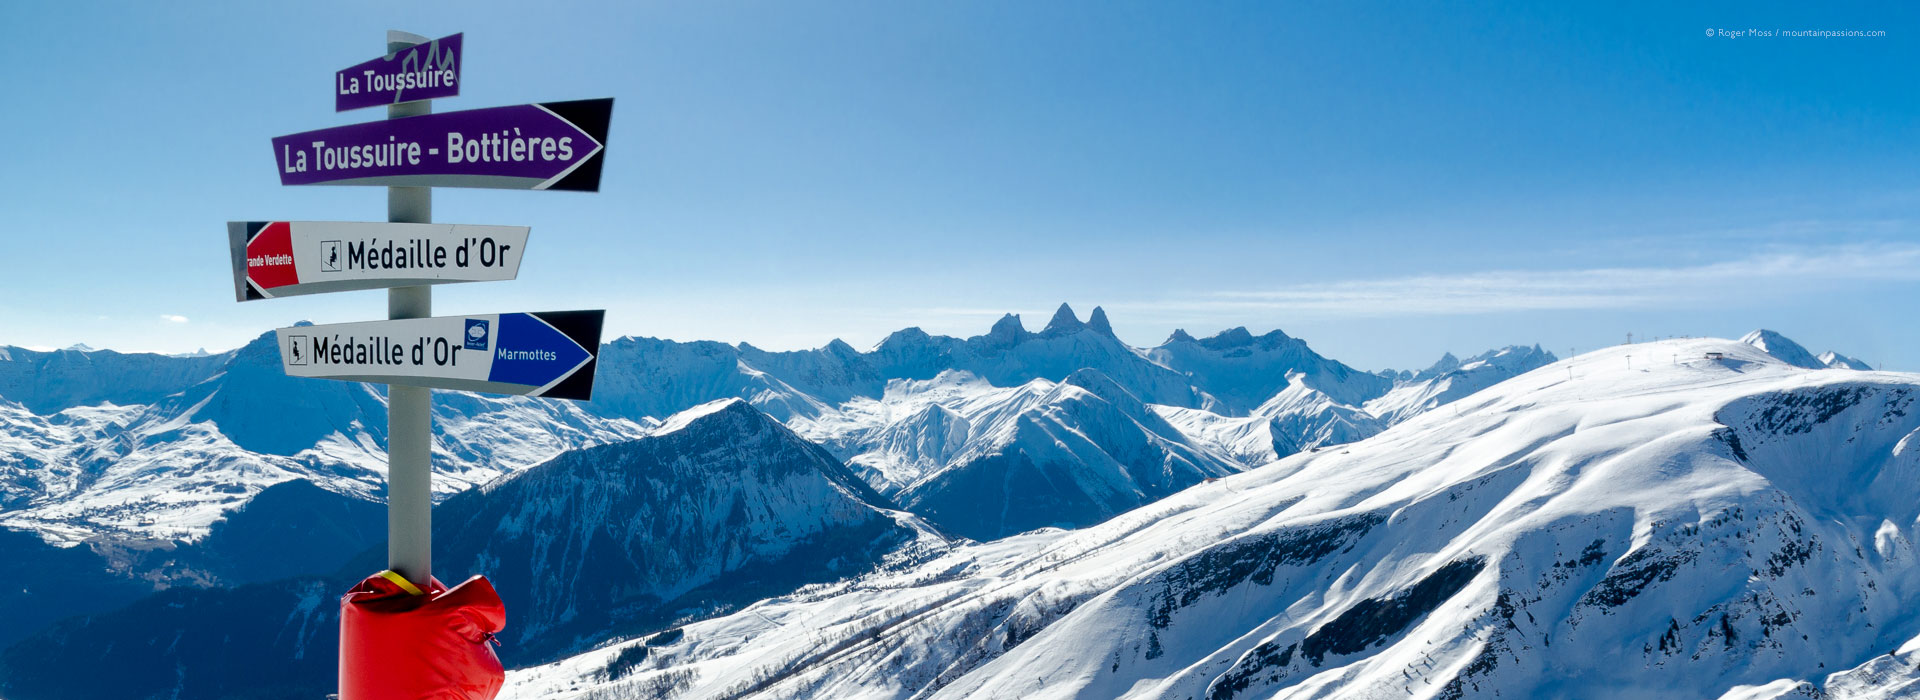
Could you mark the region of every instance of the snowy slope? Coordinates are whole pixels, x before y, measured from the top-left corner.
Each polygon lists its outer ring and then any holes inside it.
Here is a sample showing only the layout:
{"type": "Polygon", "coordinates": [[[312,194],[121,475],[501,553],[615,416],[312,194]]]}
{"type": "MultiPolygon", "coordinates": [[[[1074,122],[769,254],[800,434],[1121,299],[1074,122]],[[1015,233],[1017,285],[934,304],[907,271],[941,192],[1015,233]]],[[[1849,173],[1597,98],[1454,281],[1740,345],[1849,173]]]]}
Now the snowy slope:
{"type": "Polygon", "coordinates": [[[1836,369],[1849,369],[1863,371],[1870,371],[1874,370],[1866,362],[1831,351],[1820,354],[1816,359],[1819,364],[1827,368],[1836,369]]]}
{"type": "Polygon", "coordinates": [[[1236,471],[1243,466],[1169,422],[1160,412],[1175,409],[1147,404],[1100,370],[1082,368],[1058,382],[1038,379],[1004,389],[968,372],[949,370],[925,381],[893,380],[879,400],[857,399],[818,419],[788,421],[797,432],[846,458],[850,467],[883,493],[899,498],[903,507],[968,537],[992,537],[1046,525],[1076,526],[1089,524],[1204,479],[1236,471]]]}
{"type": "Polygon", "coordinates": [[[649,689],[676,688],[675,698],[1252,697],[1717,697],[1733,689],[1859,666],[1915,637],[1920,579],[1911,543],[1920,509],[1920,376],[1889,373],[1804,371],[1742,342],[1693,340],[1610,348],[1521,375],[1461,402],[1460,412],[1428,412],[1356,444],[1292,457],[1183,492],[1080,531],[1045,531],[962,548],[917,568],[765,601],[740,613],[689,625],[671,640],[629,642],[511,675],[507,697],[626,697],[649,689]],[[1626,366],[1626,353],[1667,351],[1684,361],[1626,366]]]}
{"type": "MultiPolygon", "coordinates": [[[[1011,315],[983,335],[958,340],[904,329],[865,354],[837,341],[815,351],[767,352],[748,345],[624,338],[603,347],[595,401],[576,403],[439,392],[435,398],[435,491],[448,496],[572,449],[639,438],[664,416],[717,399],[741,398],[846,459],[873,487],[894,495],[937,473],[947,474],[917,504],[984,486],[960,484],[985,473],[957,468],[965,463],[1043,478],[1065,515],[999,517],[1012,527],[1088,523],[1202,479],[1315,447],[1351,441],[1375,433],[1381,425],[1355,402],[1385,392],[1390,380],[1328,360],[1278,330],[1258,337],[1238,328],[1201,341],[1180,334],[1159,348],[1143,350],[1119,342],[1101,308],[1083,322],[1063,304],[1043,331],[1029,332],[1011,315]],[[1086,369],[1103,378],[1105,403],[1134,412],[1125,418],[1097,416],[1100,410],[1041,409],[1041,402],[1074,400],[1054,388],[1086,369]],[[1024,425],[1014,417],[1037,410],[1024,425]]],[[[174,357],[91,351],[0,350],[0,526],[31,530],[64,545],[95,537],[194,540],[214,521],[271,484],[301,478],[358,498],[378,498],[384,481],[385,399],[379,386],[284,377],[270,334],[244,347],[212,356],[174,357]]],[[[1455,379],[1396,389],[1413,403],[1392,418],[1464,395],[1484,384],[1455,379]]]]}
{"type": "MultiPolygon", "coordinates": [[[[270,333],[235,351],[202,358],[124,356],[104,351],[52,353],[63,362],[69,375],[45,383],[67,382],[72,388],[63,393],[43,388],[25,392],[28,398],[45,403],[48,395],[150,399],[145,405],[66,406],[40,414],[0,393],[0,526],[33,531],[53,542],[70,545],[94,537],[192,541],[206,534],[208,526],[270,485],[299,478],[360,498],[377,498],[384,486],[385,396],[377,385],[294,378],[281,373],[270,333]],[[136,386],[137,392],[119,393],[111,387],[122,381],[115,363],[140,358],[137,370],[189,385],[171,388],[158,381],[136,386]],[[208,361],[217,362],[212,373],[189,371],[208,361]]],[[[435,395],[435,489],[449,495],[577,447],[634,439],[647,433],[639,422],[593,415],[574,403],[441,392],[435,395]]]]}
{"type": "Polygon", "coordinates": [[[1199,482],[1238,471],[1238,465],[1199,446],[1118,383],[1097,370],[1082,369],[1055,385],[1037,379],[1009,400],[985,407],[968,418],[977,436],[945,466],[916,480],[896,495],[901,506],[953,532],[982,541],[1044,526],[1077,527],[1096,523],[1199,482]]]}
{"type": "Polygon", "coordinates": [[[891,505],[825,452],[739,399],[726,399],[676,414],[652,436],[636,441],[569,452],[549,462],[454,497],[436,509],[436,571],[487,573],[507,597],[511,627],[504,635],[518,659],[559,650],[631,628],[656,625],[687,610],[741,603],[741,592],[794,580],[789,586],[863,570],[886,553],[917,537],[912,517],[886,510],[891,505]]]}
{"type": "Polygon", "coordinates": [[[1814,680],[1778,679],[1769,683],[1737,686],[1721,696],[1721,700],[1904,700],[1920,696],[1920,637],[1903,643],[1899,648],[1854,667],[1829,674],[1816,675],[1814,680]]]}
{"type": "Polygon", "coordinates": [[[1296,373],[1291,384],[1245,417],[1228,417],[1206,411],[1159,406],[1154,409],[1200,444],[1235,461],[1244,468],[1256,467],[1295,453],[1361,440],[1376,434],[1385,428],[1385,423],[1360,408],[1342,404],[1305,384],[1296,373]]]}
{"type": "Polygon", "coordinates": [[[1774,331],[1761,329],[1750,332],[1740,340],[1753,346],[1783,362],[1798,367],[1813,369],[1823,368],[1828,366],[1796,342],[1774,331]]]}
{"type": "MultiPolygon", "coordinates": [[[[907,567],[948,545],[917,517],[891,510],[833,458],[743,402],[727,399],[671,417],[654,436],[635,441],[568,452],[550,461],[446,500],[434,509],[435,572],[447,582],[486,572],[502,594],[509,617],[497,652],[510,664],[538,661],[615,636],[659,631],[677,618],[739,608],[761,598],[875,569],[907,567]]],[[[354,581],[385,566],[385,547],[375,546],[335,576],[291,579],[231,588],[167,590],[125,607],[67,619],[0,653],[0,692],[24,700],[150,698],[321,697],[333,690],[338,635],[337,596],[354,581]]]]}

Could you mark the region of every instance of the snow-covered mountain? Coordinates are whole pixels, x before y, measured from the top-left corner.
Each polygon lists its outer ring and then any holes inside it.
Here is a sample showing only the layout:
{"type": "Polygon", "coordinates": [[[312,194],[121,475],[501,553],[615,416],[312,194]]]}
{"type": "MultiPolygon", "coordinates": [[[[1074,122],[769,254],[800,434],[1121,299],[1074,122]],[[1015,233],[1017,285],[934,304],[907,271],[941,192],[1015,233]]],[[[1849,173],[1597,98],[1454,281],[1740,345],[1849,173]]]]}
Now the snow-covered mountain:
{"type": "Polygon", "coordinates": [[[1532,347],[1512,346],[1495,349],[1460,362],[1450,352],[1433,366],[1398,383],[1383,395],[1364,402],[1363,407],[1368,413],[1390,424],[1401,422],[1445,404],[1453,402],[1498,383],[1557,361],[1558,357],[1536,345],[1532,347]]]}
{"type": "MultiPolygon", "coordinates": [[[[771,353],[748,345],[621,338],[603,348],[596,401],[580,404],[442,392],[436,395],[435,488],[444,497],[579,447],[643,437],[664,416],[718,399],[743,399],[846,460],[873,488],[931,508],[963,493],[987,511],[995,504],[1028,503],[961,529],[978,537],[1041,526],[1088,524],[1195,482],[1307,450],[1355,441],[1555,359],[1539,347],[1511,346],[1460,361],[1449,354],[1425,372],[1373,375],[1326,358],[1278,330],[1257,336],[1240,327],[1201,340],[1179,331],[1157,348],[1133,348],[1119,341],[1101,308],[1083,322],[1064,304],[1043,330],[1030,333],[1010,314],[985,334],[962,340],[903,329],[864,353],[837,341],[815,350],[771,353]],[[1075,376],[1101,378],[1090,400],[1059,388],[1075,376]],[[1133,410],[1124,420],[1067,404],[1133,410]],[[998,494],[981,492],[1000,473],[998,494]]],[[[216,355],[175,357],[92,351],[0,350],[0,527],[28,530],[63,546],[95,538],[194,541],[222,516],[272,484],[301,478],[354,498],[378,499],[384,478],[385,401],[378,386],[289,378],[280,372],[269,335],[245,347],[216,355]]],[[[1799,366],[1865,367],[1845,356],[1812,358],[1779,334],[1759,330],[1745,340],[1799,366]]]]}
{"type": "MultiPolygon", "coordinates": [[[[894,511],[833,457],[739,400],[723,400],[673,416],[653,435],[633,442],[578,450],[446,500],[435,508],[435,571],[443,581],[458,581],[475,572],[490,575],[507,603],[508,618],[499,653],[510,663],[536,661],[591,645],[610,635],[659,630],[678,618],[736,609],[759,599],[864,571],[907,567],[947,548],[946,540],[913,515],[894,511]]],[[[338,639],[337,596],[353,582],[384,565],[384,545],[363,553],[334,576],[297,578],[229,588],[168,590],[115,611],[69,618],[0,653],[0,693],[14,700],[45,698],[317,698],[333,690],[338,639]]]]}
{"type": "Polygon", "coordinates": [[[926,379],[946,370],[964,370],[997,386],[1016,386],[1038,378],[1057,382],[1082,369],[1096,369],[1140,399],[1149,403],[1201,408],[1212,408],[1217,401],[1197,388],[1183,374],[1151,359],[1146,352],[1121,343],[1115,336],[1103,309],[1096,307],[1087,322],[1081,323],[1068,305],[1062,304],[1044,329],[1037,333],[1026,331],[1018,315],[1009,314],[996,322],[987,334],[960,341],[927,336],[914,328],[892,334],[873,351],[885,376],[892,378],[926,379]]]}
{"type": "MultiPolygon", "coordinates": [[[[1028,503],[962,529],[978,537],[1046,525],[1085,525],[1195,482],[1299,452],[1355,440],[1552,359],[1550,353],[1515,346],[1459,362],[1449,356],[1429,371],[1396,379],[1351,369],[1277,330],[1259,336],[1239,327],[1199,340],[1181,331],[1157,348],[1133,348],[1116,339],[1104,310],[1097,308],[1084,323],[1064,304],[1037,334],[1009,314],[984,335],[961,339],[903,329],[864,353],[837,341],[815,350],[771,353],[748,345],[621,338],[603,347],[595,401],[582,404],[440,392],[435,399],[435,488],[442,498],[573,449],[645,436],[664,416],[718,399],[741,398],[833,452],[878,490],[931,508],[964,492],[982,505],[1028,503]],[[1059,388],[1075,376],[1099,378],[1091,400],[1059,388]],[[1123,419],[1065,406],[1074,403],[1132,411],[1123,419]],[[995,470],[1007,470],[996,495],[980,494],[995,470]],[[1029,478],[1041,478],[1041,490],[1008,488],[1029,478]]],[[[379,386],[290,378],[280,372],[270,335],[217,355],[178,357],[76,351],[0,353],[0,526],[31,531],[64,546],[94,538],[193,541],[223,515],[271,484],[302,478],[353,498],[378,499],[384,478],[385,400],[379,386]]]]}
{"type": "MultiPolygon", "coordinates": [[[[741,397],[847,461],[869,484],[927,516],[972,536],[996,536],[1044,525],[1086,525],[1198,481],[1307,449],[1361,439],[1385,426],[1360,405],[1395,388],[1392,379],[1352,369],[1314,353],[1304,342],[1276,331],[1258,337],[1239,327],[1199,341],[1180,331],[1158,348],[1138,349],[1118,341],[1102,308],[1083,322],[1064,303],[1041,332],[1028,332],[1014,314],[1003,318],[985,335],[964,339],[928,335],[915,327],[894,333],[866,353],[837,341],[817,350],[775,353],[747,346],[625,338],[606,346],[596,399],[588,408],[603,415],[645,420],[707,400],[741,397]],[[1132,411],[1131,417],[1095,416],[1105,408],[1064,409],[1062,401],[1132,411]],[[1098,385],[1091,400],[1058,387],[1098,385]],[[945,502],[963,497],[970,505],[964,518],[945,502]]],[[[1469,373],[1423,398],[1427,407],[1469,394],[1468,384],[1518,364],[1491,352],[1469,373]]]]}
{"type": "Polygon", "coordinates": [[[1781,361],[1794,366],[1813,369],[1830,367],[1828,363],[1816,357],[1798,343],[1775,331],[1764,329],[1760,329],[1751,332],[1741,338],[1741,342],[1751,345],[1781,361]]]}
{"type": "Polygon", "coordinates": [[[1830,350],[1819,355],[1816,359],[1823,367],[1835,369],[1847,369],[1863,371],[1870,371],[1874,369],[1865,362],[1830,350]]]}
{"type": "MultiPolygon", "coordinates": [[[[176,358],[158,355],[123,355],[109,351],[38,353],[8,350],[0,363],[0,392],[0,526],[34,532],[68,546],[93,538],[191,541],[205,536],[214,522],[273,484],[301,478],[358,499],[377,498],[384,488],[385,398],[381,386],[291,378],[282,373],[270,333],[237,350],[207,357],[176,358]]],[[[435,489],[444,496],[543,461],[567,449],[634,439],[647,433],[643,423],[595,415],[572,403],[442,392],[435,395],[435,489]]]]}
{"type": "Polygon", "coordinates": [[[1186,490],[1083,530],[1045,530],[962,547],[919,566],[769,599],[738,613],[687,625],[669,637],[636,639],[510,675],[509,698],[1340,697],[1729,697],[1855,668],[1839,685],[1911,682],[1911,656],[1882,656],[1920,635],[1920,569],[1913,545],[1920,513],[1920,376],[1896,373],[1808,371],[1740,341],[1686,340],[1605,349],[1519,375],[1458,402],[1458,409],[1419,414],[1360,442],[1290,457],[1186,490]],[[1672,363],[1625,363],[1630,353],[1671,353],[1672,363]]]}
{"type": "Polygon", "coordinates": [[[1228,417],[1206,411],[1160,406],[1154,408],[1188,435],[1247,468],[1263,465],[1291,454],[1364,439],[1380,432],[1387,424],[1361,408],[1343,404],[1308,386],[1297,372],[1286,387],[1244,417],[1228,417]]]}
{"type": "Polygon", "coordinates": [[[865,571],[887,554],[924,536],[940,539],[914,517],[897,511],[835,458],[739,399],[723,399],[673,416],[654,434],[636,441],[567,452],[553,460],[451,498],[436,509],[436,570],[487,574],[501,591],[509,609],[508,658],[531,659],[617,634],[654,627],[688,612],[739,605],[773,592],[865,571]]]}
{"type": "Polygon", "coordinates": [[[0,648],[4,648],[65,617],[109,613],[165,589],[227,587],[337,570],[349,557],[386,539],[386,514],[380,504],[337,494],[300,479],[272,485],[210,526],[208,535],[192,543],[94,538],[78,546],[58,547],[29,532],[0,529],[0,624],[0,648]]]}
{"type": "MultiPolygon", "coordinates": [[[[435,489],[443,498],[576,448],[631,440],[648,434],[664,416],[713,400],[742,398],[843,458],[871,485],[974,537],[992,537],[1043,525],[1088,525],[1196,482],[1307,449],[1350,441],[1375,433],[1383,424],[1351,400],[1385,392],[1388,380],[1325,359],[1278,330],[1259,337],[1239,328],[1199,341],[1180,333],[1157,349],[1137,349],[1118,341],[1102,309],[1083,322],[1064,304],[1043,331],[1029,332],[1010,314],[984,335],[959,340],[904,329],[865,353],[837,341],[814,351],[770,352],[744,345],[623,338],[603,347],[596,401],[582,404],[442,392],[435,395],[435,489]]],[[[268,334],[233,352],[179,357],[78,350],[0,350],[0,527],[32,532],[57,545],[174,547],[204,538],[214,524],[274,484],[303,479],[354,500],[378,500],[384,483],[385,401],[380,386],[285,377],[268,334]]]]}
{"type": "Polygon", "coordinates": [[[922,515],[950,531],[981,541],[1045,526],[1077,527],[1096,523],[1199,482],[1238,471],[1238,466],[1198,445],[1115,381],[1096,369],[1082,369],[1056,384],[1037,379],[1012,391],[1008,397],[961,418],[974,427],[967,445],[943,467],[925,474],[897,494],[903,508],[922,515]]]}
{"type": "Polygon", "coordinates": [[[606,344],[592,404],[599,413],[630,418],[660,417],[717,399],[742,398],[782,421],[819,418],[856,399],[881,399],[891,380],[930,380],[947,371],[965,372],[1000,388],[1018,386],[1039,378],[1057,382],[1085,367],[1100,370],[1149,402],[1182,406],[1208,406],[1212,400],[1194,389],[1183,375],[1157,363],[1115,338],[1103,310],[1095,309],[1090,321],[1082,323],[1064,303],[1045,329],[1037,333],[1026,331],[1017,315],[1007,314],[986,334],[963,339],[929,335],[914,327],[893,333],[865,354],[838,340],[814,351],[768,352],[746,344],[735,346],[706,341],[685,343],[648,338],[623,338],[606,344]]]}
{"type": "MultiPolygon", "coordinates": [[[[1602,582],[1667,577],[1705,592],[1660,598],[1692,653],[1727,633],[1848,669],[1919,633],[1890,612],[1911,584],[1880,555],[1831,543],[1911,538],[1912,513],[1869,520],[1843,487],[1783,475],[1802,462],[1875,474],[1855,490],[1900,494],[1917,437],[1899,441],[1910,375],[1800,368],[1854,366],[1843,356],[1799,358],[1779,334],[1614,348],[1560,364],[1538,347],[1515,346],[1401,375],[1363,373],[1317,355],[1296,338],[1234,329],[1201,341],[1180,332],[1157,349],[1125,346],[1100,309],[1084,323],[1064,306],[1040,333],[1009,316],[987,334],[961,340],[902,330],[866,353],[837,342],[816,350],[772,353],[746,345],[625,338],[605,346],[596,400],[585,404],[440,393],[435,401],[440,570],[490,572],[510,594],[509,658],[532,662],[755,602],[759,623],[736,614],[517,676],[525,688],[687,687],[698,697],[807,688],[831,695],[1046,694],[1015,679],[1026,673],[1083,696],[1345,694],[1391,681],[1375,650],[1339,638],[1446,598],[1447,625],[1474,631],[1448,638],[1418,619],[1370,638],[1401,655],[1415,636],[1452,660],[1436,686],[1546,692],[1540,648],[1627,643],[1642,631],[1587,603],[1602,582]],[[1815,546],[1764,528],[1723,535],[1704,521],[1764,522],[1829,543],[1759,583],[1735,585],[1728,552],[1815,546]],[[1837,615],[1859,603],[1858,621],[1899,636],[1795,646],[1778,639],[1776,599],[1795,615],[1837,615]],[[1504,627],[1483,615],[1489,599],[1548,620],[1504,627]],[[935,527],[984,541],[917,564],[948,545],[935,527]],[[1108,654],[1107,664],[1040,654],[1045,646],[1108,654]],[[803,622],[822,630],[789,648],[773,645],[803,622]],[[713,623],[756,637],[722,644],[702,629],[713,623]],[[1852,412],[1884,404],[1887,425],[1867,425],[1852,412]],[[895,686],[855,666],[903,669],[895,686]],[[734,655],[793,660],[794,672],[734,655]],[[1820,593],[1817,604],[1792,598],[1791,584],[1820,593]],[[1218,607],[1221,595],[1243,602],[1247,614],[1218,607]],[[858,582],[809,586],[865,570],[858,582]],[[1114,621],[1144,613],[1144,629],[1114,621]]],[[[286,378],[267,340],[205,358],[9,350],[1,369],[0,418],[0,525],[38,537],[0,543],[38,578],[5,574],[15,639],[62,614],[89,613],[7,651],[8,674],[48,681],[63,653],[143,667],[156,658],[146,691],[239,689],[196,669],[199,684],[176,682],[185,658],[267,650],[256,662],[320,684],[331,675],[301,650],[330,647],[331,624],[315,593],[345,586],[332,577],[168,594],[110,611],[156,587],[228,586],[319,571],[365,541],[383,475],[384,396],[368,386],[286,378]],[[259,530],[301,533],[304,558],[281,569],[261,568],[259,530]],[[242,635],[180,611],[211,610],[260,622],[242,635]],[[110,572],[65,596],[42,583],[110,572]],[[189,648],[165,652],[147,628],[175,630],[189,648]],[[73,386],[43,387],[30,378],[43,371],[73,386]]],[[[1679,695],[1794,679],[1836,687],[1812,668],[1709,653],[1722,671],[1679,695]]],[[[6,697],[60,695],[27,679],[6,697]]],[[[377,549],[346,573],[379,568],[377,549]]]]}
{"type": "Polygon", "coordinates": [[[216,374],[224,364],[225,356],[178,357],[141,353],[125,354],[109,350],[91,350],[84,346],[49,352],[8,346],[0,347],[0,396],[38,415],[51,415],[70,408],[110,404],[122,406],[151,403],[216,374]]]}
{"type": "Polygon", "coordinates": [[[1720,700],[1902,700],[1920,696],[1920,636],[1903,644],[1896,649],[1852,668],[1830,673],[1814,673],[1811,680],[1784,678],[1761,684],[1741,684],[1722,695],[1720,700]]]}
{"type": "MultiPolygon", "coordinates": [[[[1145,351],[1148,357],[1191,378],[1195,387],[1220,400],[1223,409],[1217,412],[1230,416],[1244,416],[1291,385],[1301,384],[1345,405],[1357,406],[1386,392],[1393,386],[1393,381],[1374,374],[1359,371],[1315,353],[1303,340],[1292,338],[1278,330],[1256,337],[1244,327],[1237,327],[1197,341],[1183,330],[1176,330],[1162,345],[1145,351]]],[[[1158,401],[1163,405],[1181,406],[1158,401]]]]}

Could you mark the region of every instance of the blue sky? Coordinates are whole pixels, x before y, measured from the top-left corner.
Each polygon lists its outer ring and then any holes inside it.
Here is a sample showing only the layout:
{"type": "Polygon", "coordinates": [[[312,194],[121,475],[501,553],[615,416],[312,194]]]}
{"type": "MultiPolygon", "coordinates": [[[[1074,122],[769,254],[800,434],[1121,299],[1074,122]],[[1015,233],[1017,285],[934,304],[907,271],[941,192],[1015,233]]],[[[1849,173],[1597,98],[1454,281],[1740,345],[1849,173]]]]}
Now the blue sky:
{"type": "Polygon", "coordinates": [[[385,313],[381,291],[238,304],[232,300],[224,221],[256,219],[381,220],[383,189],[278,186],[268,142],[275,135],[380,118],[378,111],[332,112],[331,72],[377,55],[389,27],[434,36],[467,32],[463,91],[436,111],[566,99],[617,98],[600,194],[437,190],[436,221],[534,227],[519,281],[439,287],[439,314],[606,307],[610,333],[813,348],[837,336],[863,348],[904,325],[964,337],[1015,311],[1036,331],[1059,302],[1106,307],[1123,340],[1152,346],[1177,326],[1201,336],[1236,324],[1305,337],[1324,353],[1364,368],[1424,366],[1440,354],[1537,341],[1558,353],[1655,335],[1737,335],[1761,326],[1900,370],[1919,370],[1920,215],[1920,24],[1909,10],[1869,4],[1480,3],[541,3],[9,3],[0,9],[0,60],[9,97],[0,118],[0,206],[11,226],[0,268],[0,344],[176,351],[232,348],[279,324],[367,320],[385,313]],[[1838,38],[1727,36],[1743,30],[1876,30],[1885,36],[1838,38]]]}

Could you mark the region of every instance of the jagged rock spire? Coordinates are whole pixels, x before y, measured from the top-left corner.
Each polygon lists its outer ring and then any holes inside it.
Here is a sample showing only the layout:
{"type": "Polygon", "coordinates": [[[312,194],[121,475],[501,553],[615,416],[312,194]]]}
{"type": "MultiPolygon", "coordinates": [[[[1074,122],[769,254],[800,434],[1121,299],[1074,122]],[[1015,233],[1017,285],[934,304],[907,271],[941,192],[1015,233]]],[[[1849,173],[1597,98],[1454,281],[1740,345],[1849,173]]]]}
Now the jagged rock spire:
{"type": "Polygon", "coordinates": [[[988,336],[1013,340],[1026,332],[1018,314],[1009,313],[1004,316],[991,327],[988,336]]]}
{"type": "Polygon", "coordinates": [[[1050,334],[1070,332],[1085,327],[1072,310],[1069,304],[1062,303],[1042,332],[1044,334],[1050,334]]]}
{"type": "Polygon", "coordinates": [[[1093,310],[1086,325],[1090,328],[1105,335],[1112,336],[1114,335],[1113,331],[1106,313],[1102,307],[1096,306],[1093,310]]]}

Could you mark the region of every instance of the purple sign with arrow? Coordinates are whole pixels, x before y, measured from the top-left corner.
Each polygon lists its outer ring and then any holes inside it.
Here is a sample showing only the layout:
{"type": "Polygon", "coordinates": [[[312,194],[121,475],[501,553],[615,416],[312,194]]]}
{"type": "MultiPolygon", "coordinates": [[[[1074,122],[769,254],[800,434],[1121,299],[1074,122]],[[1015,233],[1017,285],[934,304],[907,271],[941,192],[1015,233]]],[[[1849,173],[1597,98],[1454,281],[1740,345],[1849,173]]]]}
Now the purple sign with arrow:
{"type": "Polygon", "coordinates": [[[608,98],[459,111],[364,123],[276,137],[272,139],[282,185],[358,185],[597,191],[613,100],[608,98]]]}
{"type": "Polygon", "coordinates": [[[455,96],[459,93],[462,42],[463,34],[455,34],[361,63],[336,73],[336,111],[455,96]]]}

